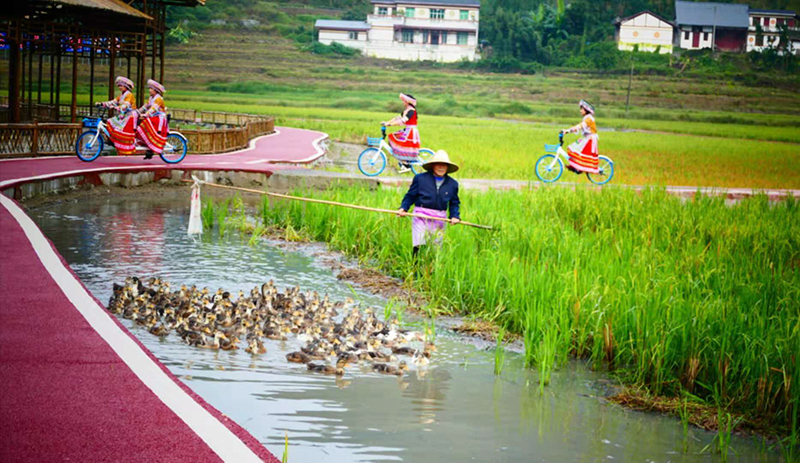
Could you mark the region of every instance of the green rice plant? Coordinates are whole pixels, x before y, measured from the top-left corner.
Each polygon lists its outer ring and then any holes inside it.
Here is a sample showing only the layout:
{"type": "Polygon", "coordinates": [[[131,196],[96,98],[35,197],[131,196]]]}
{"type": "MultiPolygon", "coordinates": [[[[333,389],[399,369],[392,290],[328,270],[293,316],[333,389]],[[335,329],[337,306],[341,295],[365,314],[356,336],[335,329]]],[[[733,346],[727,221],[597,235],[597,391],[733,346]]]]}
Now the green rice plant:
{"type": "Polygon", "coordinates": [[[394,303],[394,299],[392,298],[393,299],[389,299],[384,307],[384,322],[387,323],[390,321],[392,314],[393,307],[394,303]]]}
{"type": "MultiPolygon", "coordinates": [[[[448,227],[443,245],[425,250],[425,274],[413,279],[413,288],[423,294],[437,310],[491,321],[523,337],[525,366],[538,368],[542,388],[552,371],[573,355],[584,357],[597,368],[613,368],[622,381],[664,396],[679,397],[688,390],[701,401],[727,409],[734,417],[746,413],[787,437],[792,432],[793,406],[800,396],[797,365],[791,360],[798,350],[800,314],[794,309],[800,305],[800,203],[793,199],[773,204],[764,195],[728,206],[722,198],[697,197],[687,202],[656,188],[638,192],[622,189],[579,188],[520,191],[462,192],[462,216],[467,220],[494,225],[501,231],[491,233],[459,226],[448,227]]],[[[303,230],[304,237],[323,242],[410,284],[415,267],[410,251],[408,220],[315,204],[279,203],[262,209],[264,225],[303,230]]],[[[343,186],[310,195],[342,202],[395,209],[403,193],[391,188],[375,190],[343,186]]]]}
{"type": "Polygon", "coordinates": [[[495,359],[494,368],[494,374],[499,376],[502,372],[505,362],[505,349],[503,343],[503,339],[505,335],[505,327],[500,327],[496,335],[495,359]]]}
{"type": "Polygon", "coordinates": [[[201,217],[204,229],[208,230],[212,229],[214,224],[215,210],[214,201],[212,197],[208,197],[203,201],[203,205],[201,211],[201,217]]]}
{"type": "Polygon", "coordinates": [[[248,246],[253,247],[257,244],[262,237],[266,234],[266,228],[263,224],[258,224],[253,231],[253,232],[248,241],[248,246]]]}
{"type": "Polygon", "coordinates": [[[284,448],[281,460],[282,463],[288,463],[288,452],[289,448],[288,439],[288,433],[285,433],[285,441],[284,448]]]}
{"type": "Polygon", "coordinates": [[[683,453],[688,453],[689,435],[690,413],[688,407],[688,398],[684,397],[678,409],[680,419],[683,433],[683,453]]]}
{"type": "Polygon", "coordinates": [[[435,312],[432,308],[427,311],[427,317],[424,322],[425,336],[425,342],[434,345],[436,342],[436,328],[435,324],[436,316],[435,312]]]}
{"type": "Polygon", "coordinates": [[[219,230],[219,236],[224,237],[227,231],[228,226],[229,206],[229,199],[226,199],[221,202],[215,206],[215,213],[219,230]]]}

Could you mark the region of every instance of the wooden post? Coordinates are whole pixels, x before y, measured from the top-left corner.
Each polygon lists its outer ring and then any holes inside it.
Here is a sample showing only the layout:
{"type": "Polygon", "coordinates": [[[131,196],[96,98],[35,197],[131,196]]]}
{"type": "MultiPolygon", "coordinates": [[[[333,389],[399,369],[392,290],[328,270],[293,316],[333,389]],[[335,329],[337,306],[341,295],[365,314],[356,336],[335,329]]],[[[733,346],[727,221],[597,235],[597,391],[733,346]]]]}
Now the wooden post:
{"type": "Polygon", "coordinates": [[[20,91],[21,69],[22,66],[19,48],[19,23],[15,22],[16,29],[13,33],[12,37],[9,41],[9,98],[10,122],[15,123],[20,123],[20,91]]]}
{"type": "Polygon", "coordinates": [[[165,35],[163,32],[161,35],[161,44],[160,67],[160,71],[159,82],[164,86],[164,79],[165,57],[165,35]]]}
{"type": "Polygon", "coordinates": [[[33,117],[33,103],[32,105],[33,97],[33,55],[34,45],[32,41],[29,36],[28,67],[28,117],[32,119],[33,117]]]}
{"type": "Polygon", "coordinates": [[[33,119],[33,132],[31,146],[31,151],[34,157],[38,155],[38,138],[39,140],[38,131],[38,123],[37,119],[33,119]]]}
{"type": "Polygon", "coordinates": [[[49,91],[49,103],[52,107],[54,103],[54,95],[55,65],[55,54],[52,49],[50,52],[50,68],[49,91]]]}
{"type": "Polygon", "coordinates": [[[91,40],[92,40],[90,51],[90,95],[89,104],[92,105],[94,104],[94,90],[93,86],[94,82],[95,66],[95,58],[97,42],[97,37],[92,36],[91,40]]]}
{"type": "Polygon", "coordinates": [[[72,46],[73,52],[72,59],[73,59],[72,66],[72,81],[71,102],[70,117],[71,123],[76,123],[77,101],[77,74],[78,62],[77,41],[73,35],[72,41],[72,46]]]}
{"type": "Polygon", "coordinates": [[[41,104],[42,87],[43,61],[43,52],[40,52],[39,56],[38,71],[38,79],[37,100],[37,104],[41,104]]]}
{"type": "Polygon", "coordinates": [[[631,69],[629,77],[629,85],[627,90],[626,103],[626,107],[625,112],[627,117],[629,106],[629,102],[632,83],[632,77],[634,69],[634,61],[632,57],[631,62],[631,69]]]}
{"type": "Polygon", "coordinates": [[[114,99],[115,77],[116,53],[116,37],[111,36],[109,40],[110,53],[109,68],[109,79],[108,100],[114,99]]]}
{"type": "Polygon", "coordinates": [[[56,81],[56,94],[55,99],[56,117],[56,121],[60,121],[60,100],[61,82],[62,46],[59,41],[57,58],[56,81]]]}

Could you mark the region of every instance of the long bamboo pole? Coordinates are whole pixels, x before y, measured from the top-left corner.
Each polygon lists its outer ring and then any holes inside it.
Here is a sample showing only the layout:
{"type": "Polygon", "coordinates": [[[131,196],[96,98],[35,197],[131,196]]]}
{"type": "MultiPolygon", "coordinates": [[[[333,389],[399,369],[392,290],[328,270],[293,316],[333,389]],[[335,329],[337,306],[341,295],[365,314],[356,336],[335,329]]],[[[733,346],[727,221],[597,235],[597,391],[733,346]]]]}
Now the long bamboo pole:
{"type": "MultiPolygon", "coordinates": [[[[227,189],[265,195],[278,198],[307,202],[337,206],[361,210],[398,215],[398,210],[389,210],[336,202],[332,201],[308,198],[294,196],[275,193],[271,193],[259,190],[246,188],[229,186],[206,182],[200,184],[220,188],[227,189]]],[[[450,219],[434,217],[418,214],[410,213],[406,213],[405,216],[414,217],[451,223],[450,219]]],[[[457,224],[488,230],[495,230],[490,226],[461,221],[457,224]]],[[[183,179],[182,182],[189,183],[194,183],[194,180],[183,179]]]]}

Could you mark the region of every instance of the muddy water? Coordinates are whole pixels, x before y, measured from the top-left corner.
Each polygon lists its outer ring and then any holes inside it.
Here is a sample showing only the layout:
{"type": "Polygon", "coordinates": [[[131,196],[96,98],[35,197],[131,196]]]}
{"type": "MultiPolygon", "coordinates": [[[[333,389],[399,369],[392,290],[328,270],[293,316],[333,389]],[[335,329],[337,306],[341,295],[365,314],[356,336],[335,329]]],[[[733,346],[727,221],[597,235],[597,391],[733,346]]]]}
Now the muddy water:
{"type": "MultiPolygon", "coordinates": [[[[124,319],[123,323],[183,382],[250,432],[280,458],[286,434],[289,440],[289,462],[407,461],[411,462],[468,461],[572,461],[715,461],[720,457],[702,449],[712,442],[714,434],[690,429],[685,454],[683,430],[677,419],[625,410],[601,399],[613,382],[576,361],[553,374],[551,385],[540,395],[535,371],[522,369],[520,355],[509,354],[502,376],[493,376],[493,354],[443,329],[437,334],[438,351],[427,368],[413,371],[401,380],[350,367],[342,380],[306,372],[305,366],[286,363],[284,355],[298,347],[296,342],[265,341],[269,353],[255,358],[243,351],[217,352],[188,347],[173,334],[162,341],[124,319]]],[[[315,255],[322,248],[309,245],[300,252],[284,252],[264,241],[250,248],[245,240],[234,235],[223,238],[208,233],[196,243],[187,237],[188,193],[175,198],[145,199],[108,196],[39,206],[30,214],[100,302],[108,301],[112,285],[129,275],[160,276],[176,284],[190,284],[245,292],[271,278],[279,287],[294,286],[329,294],[336,301],[354,295],[315,255]]],[[[756,440],[733,437],[731,461],[778,461],[778,455],[764,452],[756,440]]],[[[359,297],[382,313],[382,299],[358,292],[359,297]]]]}

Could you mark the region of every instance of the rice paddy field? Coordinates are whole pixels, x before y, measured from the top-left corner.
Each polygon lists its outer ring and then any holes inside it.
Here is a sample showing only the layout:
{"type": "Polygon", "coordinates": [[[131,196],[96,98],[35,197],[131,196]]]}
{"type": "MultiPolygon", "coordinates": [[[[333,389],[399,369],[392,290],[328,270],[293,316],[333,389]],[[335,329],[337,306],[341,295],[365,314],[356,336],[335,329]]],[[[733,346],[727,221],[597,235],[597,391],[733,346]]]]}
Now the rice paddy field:
{"type": "MultiPolygon", "coordinates": [[[[490,321],[524,339],[526,364],[538,370],[540,387],[545,388],[551,371],[574,357],[587,359],[595,368],[611,370],[628,384],[643,388],[646,395],[677,398],[682,404],[708,404],[719,411],[718,416],[697,416],[696,421],[711,420],[713,424],[789,437],[784,443],[791,451],[797,444],[800,369],[797,364],[800,342],[800,211],[794,199],[774,205],[761,196],[729,207],[722,200],[699,197],[686,203],[655,188],[640,193],[618,189],[598,190],[581,188],[462,194],[462,219],[495,226],[494,232],[450,225],[442,247],[426,249],[416,267],[411,257],[410,225],[406,219],[307,203],[262,203],[261,214],[266,226],[277,225],[307,239],[322,241],[394,276],[428,296],[431,305],[420,309],[431,314],[459,313],[490,321]]],[[[342,186],[314,196],[338,201],[392,209],[397,208],[403,192],[386,188],[376,191],[342,186]]]]}
{"type": "Polygon", "coordinates": [[[462,168],[458,175],[464,178],[532,179],[534,163],[543,152],[543,143],[556,143],[558,130],[575,124],[581,119],[575,103],[582,98],[596,103],[601,153],[613,158],[616,168],[614,183],[631,184],[771,188],[800,188],[800,97],[800,76],[766,76],[758,83],[735,76],[681,75],[675,76],[633,75],[630,110],[624,109],[629,76],[560,69],[546,69],[535,75],[484,73],[431,63],[409,63],[353,57],[318,56],[301,50],[301,46],[277,33],[208,29],[199,40],[168,48],[168,59],[174,66],[167,82],[172,90],[167,103],[175,107],[271,114],[278,118],[278,124],[324,131],[334,140],[362,144],[367,136],[379,136],[379,123],[402,110],[396,94],[401,91],[413,93],[419,100],[420,126],[423,147],[446,150],[462,168]]]}

